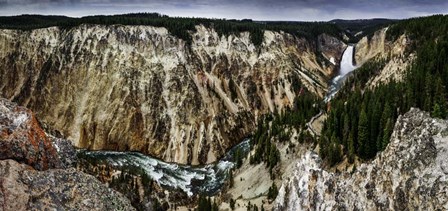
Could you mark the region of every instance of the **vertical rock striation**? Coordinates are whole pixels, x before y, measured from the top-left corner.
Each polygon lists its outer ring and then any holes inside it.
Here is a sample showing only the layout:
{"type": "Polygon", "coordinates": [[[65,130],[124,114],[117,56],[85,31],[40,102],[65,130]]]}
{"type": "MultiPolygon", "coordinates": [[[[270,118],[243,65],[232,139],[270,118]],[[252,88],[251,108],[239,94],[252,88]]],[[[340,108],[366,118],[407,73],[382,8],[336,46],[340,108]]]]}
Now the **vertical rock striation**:
{"type": "Polygon", "coordinates": [[[376,70],[375,74],[367,83],[368,87],[372,88],[381,83],[387,83],[393,80],[396,81],[402,81],[403,78],[407,69],[412,63],[416,57],[416,53],[411,50],[411,46],[412,40],[405,34],[401,35],[397,40],[391,41],[387,39],[387,34],[388,28],[384,28],[377,31],[371,36],[364,37],[356,44],[355,59],[356,65],[360,66],[370,60],[383,60],[385,63],[380,70],[376,70]]]}
{"type": "MultiPolygon", "coordinates": [[[[169,34],[166,29],[147,26],[120,26],[83,25],[68,30],[62,30],[56,27],[28,31],[0,30],[0,92],[2,96],[34,110],[40,119],[72,140],[76,146],[93,150],[105,149],[139,151],[168,161],[195,164],[212,162],[224,154],[226,150],[253,132],[257,117],[264,113],[278,111],[292,104],[295,97],[303,87],[320,96],[325,93],[327,80],[336,66],[322,59],[314,42],[285,33],[265,31],[263,44],[256,48],[250,41],[249,32],[236,35],[220,36],[212,29],[198,25],[190,47],[185,42],[169,34]]],[[[344,46],[327,35],[319,40],[324,43],[333,43],[330,47],[319,46],[324,55],[336,55],[344,46]]]]}

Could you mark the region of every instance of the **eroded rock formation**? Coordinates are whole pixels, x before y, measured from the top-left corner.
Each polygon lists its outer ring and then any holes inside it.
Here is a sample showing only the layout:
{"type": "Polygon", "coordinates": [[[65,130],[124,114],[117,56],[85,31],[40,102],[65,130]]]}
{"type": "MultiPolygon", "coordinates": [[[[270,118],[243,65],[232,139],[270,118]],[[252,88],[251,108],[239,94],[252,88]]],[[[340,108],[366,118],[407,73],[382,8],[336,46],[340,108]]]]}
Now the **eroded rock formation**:
{"type": "Polygon", "coordinates": [[[411,109],[408,113],[398,118],[390,143],[384,151],[378,154],[374,160],[358,167],[354,172],[333,173],[323,170],[319,156],[312,152],[305,153],[302,159],[298,162],[293,176],[284,182],[275,201],[275,210],[448,210],[448,120],[432,119],[428,114],[417,109],[411,109]]]}
{"type": "Polygon", "coordinates": [[[53,145],[39,125],[33,113],[23,107],[19,107],[15,104],[4,99],[0,99],[0,160],[9,159],[17,160],[29,165],[38,170],[44,170],[51,168],[60,167],[62,164],[53,145]]]}
{"type": "Polygon", "coordinates": [[[322,53],[323,56],[329,61],[333,64],[335,65],[339,64],[342,58],[343,53],[347,46],[345,43],[338,39],[334,37],[330,36],[326,34],[321,34],[323,35],[318,36],[318,48],[322,53]]]}
{"type": "Polygon", "coordinates": [[[5,211],[30,210],[134,210],[129,201],[121,194],[108,188],[92,176],[77,171],[73,168],[67,169],[54,169],[43,171],[37,171],[24,164],[11,160],[2,160],[0,163],[0,186],[2,187],[0,193],[0,207],[5,211]]]}
{"type": "MultiPolygon", "coordinates": [[[[26,106],[36,112],[39,119],[60,132],[80,147],[95,150],[99,149],[140,151],[167,161],[196,164],[213,162],[231,147],[253,132],[257,117],[262,113],[278,111],[292,104],[295,97],[303,87],[321,96],[325,93],[327,81],[336,66],[321,57],[313,42],[284,33],[265,31],[263,44],[259,48],[251,44],[249,32],[220,37],[213,29],[198,25],[190,47],[183,41],[169,34],[166,29],[147,26],[119,26],[82,25],[68,30],[62,30],[55,27],[28,31],[0,30],[0,92],[2,96],[26,106]]],[[[327,35],[320,37],[320,49],[325,57],[333,57],[337,60],[337,55],[344,47],[342,43],[327,35]]]]}
{"type": "Polygon", "coordinates": [[[106,187],[92,176],[78,171],[73,167],[75,156],[73,147],[66,141],[49,138],[40,127],[32,112],[4,99],[0,99],[0,129],[1,133],[0,140],[0,210],[8,211],[27,210],[134,210],[129,200],[119,193],[106,187]]]}
{"type": "Polygon", "coordinates": [[[384,28],[377,31],[371,36],[364,37],[357,43],[355,51],[355,61],[357,66],[360,66],[370,60],[383,60],[385,64],[383,68],[378,70],[376,74],[367,82],[367,86],[372,88],[381,83],[387,83],[393,80],[396,81],[402,81],[404,75],[407,69],[416,57],[416,53],[411,50],[411,46],[412,40],[405,34],[403,34],[394,41],[387,40],[387,34],[388,28],[384,28]]]}

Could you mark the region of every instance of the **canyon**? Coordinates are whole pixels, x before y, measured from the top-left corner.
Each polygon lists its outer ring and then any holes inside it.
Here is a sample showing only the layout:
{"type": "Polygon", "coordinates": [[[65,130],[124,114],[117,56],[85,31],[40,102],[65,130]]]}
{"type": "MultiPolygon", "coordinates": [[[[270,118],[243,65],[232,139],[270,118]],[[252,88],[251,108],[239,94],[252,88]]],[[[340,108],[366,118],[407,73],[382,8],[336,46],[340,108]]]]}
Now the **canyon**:
{"type": "Polygon", "coordinates": [[[280,31],[264,30],[261,44],[255,45],[249,32],[222,34],[210,26],[196,25],[194,31],[190,31],[191,43],[174,35],[166,28],[140,25],[117,25],[83,24],[71,28],[53,27],[28,30],[0,29],[0,176],[3,187],[19,187],[0,192],[0,204],[9,208],[40,209],[46,208],[111,210],[115,209],[144,210],[177,208],[184,210],[196,208],[199,195],[213,198],[221,210],[246,210],[254,206],[277,210],[355,210],[448,209],[446,159],[448,135],[448,122],[415,108],[399,116],[387,147],[370,160],[357,159],[349,165],[345,156],[336,167],[331,167],[320,158],[320,135],[324,122],[332,108],[331,102],[356,68],[373,61],[384,63],[369,76],[365,88],[373,90],[380,85],[404,80],[406,71],[417,57],[411,37],[405,32],[392,41],[388,36],[389,27],[384,27],[354,43],[346,44],[348,32],[342,32],[339,38],[324,33],[312,39],[280,31]],[[273,168],[264,162],[254,163],[253,158],[257,153],[252,137],[260,127],[260,120],[272,119],[266,123],[270,135],[275,122],[294,110],[297,98],[304,97],[304,93],[317,97],[311,106],[319,109],[302,125],[282,125],[277,128],[288,134],[288,138],[269,137],[269,153],[278,149],[280,159],[273,168]],[[11,198],[26,192],[25,200],[15,204],[11,198]],[[280,187],[275,197],[270,196],[273,187],[280,187]],[[302,140],[309,131],[308,141],[302,140]],[[65,197],[62,201],[53,195],[65,197]],[[50,206],[41,201],[51,201],[50,206]]]}
{"type": "Polygon", "coordinates": [[[68,30],[52,27],[27,31],[0,29],[0,90],[1,96],[32,109],[43,124],[50,126],[56,133],[73,141],[75,146],[92,150],[137,151],[171,162],[186,164],[202,164],[214,162],[224,155],[226,151],[251,134],[260,115],[283,110],[292,105],[295,97],[303,88],[323,97],[327,88],[327,82],[334,73],[346,44],[328,35],[320,36],[317,46],[308,40],[281,32],[265,31],[262,46],[254,46],[245,32],[235,35],[219,36],[213,29],[198,25],[190,47],[184,41],[173,36],[164,28],[147,26],[97,25],[82,25],[68,30]]]}

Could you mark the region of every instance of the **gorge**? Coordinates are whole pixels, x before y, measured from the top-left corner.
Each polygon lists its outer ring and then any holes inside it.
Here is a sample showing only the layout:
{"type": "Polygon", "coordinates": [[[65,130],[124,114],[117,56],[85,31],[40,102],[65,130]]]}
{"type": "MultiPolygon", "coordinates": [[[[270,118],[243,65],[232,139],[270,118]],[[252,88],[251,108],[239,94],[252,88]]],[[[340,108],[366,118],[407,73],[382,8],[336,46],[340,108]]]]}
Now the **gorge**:
{"type": "Polygon", "coordinates": [[[7,210],[22,209],[76,209],[119,210],[354,210],[441,210],[448,209],[447,183],[448,87],[446,28],[433,27],[427,32],[428,23],[448,24],[447,16],[435,16],[398,21],[364,20],[324,22],[270,22],[189,18],[172,18],[156,14],[129,14],[112,16],[96,16],[81,18],[34,16],[14,16],[17,25],[6,24],[8,17],[0,19],[0,147],[0,206],[7,210]],[[24,201],[14,203],[13,197],[26,192],[24,201]]]}
{"type": "MultiPolygon", "coordinates": [[[[42,121],[74,142],[76,146],[92,150],[138,151],[171,162],[196,165],[210,163],[223,156],[226,151],[252,133],[258,117],[265,113],[283,109],[291,105],[302,88],[322,97],[325,92],[326,83],[334,68],[333,64],[320,59],[313,44],[305,39],[282,32],[265,31],[263,44],[256,48],[251,42],[248,33],[244,32],[235,35],[221,36],[213,29],[198,25],[189,48],[184,41],[173,36],[164,28],[148,26],[124,26],[82,25],[68,30],[53,27],[22,32],[17,30],[0,30],[1,90],[2,96],[33,109],[42,121]]],[[[328,50],[323,52],[323,56],[338,58],[343,49],[344,43],[323,35],[322,40],[328,39],[328,50]]]]}
{"type": "MultiPolygon", "coordinates": [[[[172,189],[180,189],[190,196],[193,194],[203,194],[212,196],[217,193],[225,183],[232,168],[235,168],[235,154],[240,151],[238,156],[247,157],[250,149],[250,144],[248,139],[238,144],[228,151],[224,157],[220,160],[202,167],[198,167],[165,162],[140,153],[130,152],[92,151],[81,151],[78,156],[83,161],[80,168],[85,168],[90,165],[94,168],[99,165],[104,165],[117,171],[126,172],[130,172],[130,169],[141,168],[142,175],[137,175],[140,177],[148,177],[165,188],[172,189]]],[[[354,52],[354,45],[348,45],[341,58],[340,68],[337,75],[332,79],[324,101],[327,102],[333,97],[342,86],[346,75],[356,68],[353,64],[354,52]]],[[[99,172],[92,172],[94,174],[99,172]]]]}

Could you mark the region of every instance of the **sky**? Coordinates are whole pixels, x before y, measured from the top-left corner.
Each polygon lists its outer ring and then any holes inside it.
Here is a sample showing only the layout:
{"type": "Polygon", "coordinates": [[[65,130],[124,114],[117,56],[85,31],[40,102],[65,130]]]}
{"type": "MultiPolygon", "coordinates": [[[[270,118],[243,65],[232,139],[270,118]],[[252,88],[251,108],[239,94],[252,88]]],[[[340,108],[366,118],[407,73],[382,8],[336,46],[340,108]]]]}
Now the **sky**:
{"type": "Polygon", "coordinates": [[[448,14],[448,0],[0,0],[0,16],[6,16],[26,14],[63,15],[73,17],[78,17],[90,15],[105,15],[144,12],[156,12],[170,16],[219,18],[234,19],[274,20],[293,21],[326,21],[334,19],[353,19],[386,18],[398,19],[435,14],[448,14]]]}

